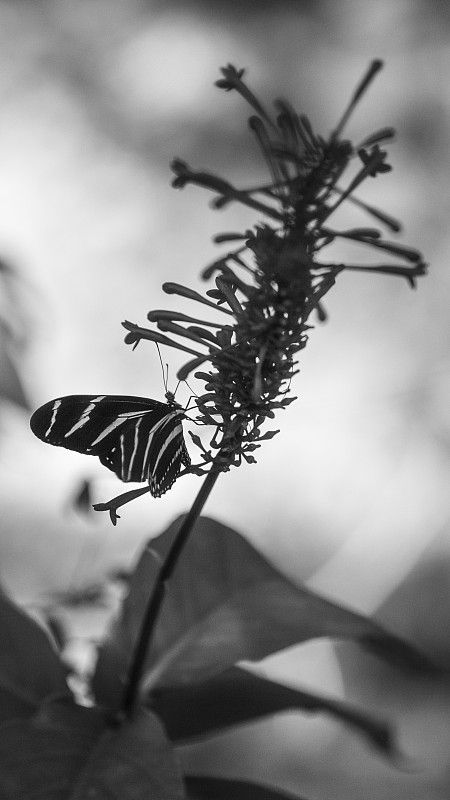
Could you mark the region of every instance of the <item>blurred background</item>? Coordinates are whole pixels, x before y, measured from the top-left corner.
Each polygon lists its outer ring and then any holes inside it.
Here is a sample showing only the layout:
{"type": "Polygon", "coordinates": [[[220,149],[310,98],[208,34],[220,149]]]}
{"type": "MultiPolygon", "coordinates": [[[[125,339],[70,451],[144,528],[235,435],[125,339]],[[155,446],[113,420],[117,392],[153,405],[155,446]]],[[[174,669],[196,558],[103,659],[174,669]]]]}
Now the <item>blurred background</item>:
{"type": "MultiPolygon", "coordinates": [[[[164,399],[161,367],[154,346],[142,344],[134,353],[123,342],[122,319],[144,324],[149,309],[174,306],[159,288],[166,279],[203,287],[197,275],[219,253],[210,240],[217,231],[243,229],[256,220],[237,208],[213,213],[207,193],[191,187],[177,193],[170,186],[169,162],[175,155],[246,186],[266,173],[246,126],[248,109],[237,95],[222,93],[213,85],[225,63],[247,68],[249,85],[267,102],[282,94],[310,118],[316,131],[326,136],[337,122],[353,90],[373,57],[385,59],[385,67],[357,108],[345,132],[354,141],[388,124],[399,132],[389,159],[395,171],[365,185],[362,197],[405,223],[399,241],[422,250],[431,267],[414,292],[401,279],[347,273],[326,298],[329,321],[313,329],[293,389],[300,399],[278,419],[283,432],[261,449],[257,464],[222,476],[205,512],[237,528],[289,576],[358,611],[371,614],[447,667],[450,660],[448,621],[450,597],[449,494],[450,461],[449,250],[450,7],[442,0],[312,0],[178,2],[170,0],[0,0],[0,423],[1,581],[8,592],[30,608],[45,604],[59,592],[82,590],[102,580],[109,570],[129,568],[146,538],[158,534],[176,515],[187,510],[198,488],[198,478],[183,478],[160,500],[145,497],[124,508],[116,529],[105,516],[78,514],[71,501],[84,481],[92,482],[94,503],[121,493],[123,486],[93,459],[44,445],[28,431],[30,411],[53,397],[73,393],[124,393],[164,399]]],[[[397,771],[334,722],[290,714],[182,752],[188,768],[237,777],[255,777],[319,800],[449,798],[450,699],[447,687],[414,683],[346,645],[312,643],[267,660],[263,670],[285,682],[349,700],[393,718],[398,725],[400,745],[414,761],[413,771],[397,771]]],[[[100,611],[67,615],[75,636],[98,635],[106,616],[100,611]]],[[[180,359],[166,351],[171,390],[180,359]]],[[[349,207],[345,225],[373,224],[349,207]]],[[[181,386],[176,398],[186,402],[189,392],[181,386]]]]}

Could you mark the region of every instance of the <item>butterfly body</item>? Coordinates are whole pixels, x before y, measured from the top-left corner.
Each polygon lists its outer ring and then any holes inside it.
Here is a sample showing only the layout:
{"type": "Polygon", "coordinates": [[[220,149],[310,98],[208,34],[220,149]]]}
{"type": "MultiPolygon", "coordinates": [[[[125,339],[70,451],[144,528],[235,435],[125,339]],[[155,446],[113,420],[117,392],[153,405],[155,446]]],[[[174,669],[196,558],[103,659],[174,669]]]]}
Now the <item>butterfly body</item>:
{"type": "Polygon", "coordinates": [[[124,482],[148,482],[151,494],[158,498],[173,485],[183,465],[189,468],[190,460],[183,436],[182,420],[185,416],[184,410],[175,400],[172,393],[166,392],[166,403],[143,397],[116,395],[70,395],[50,401],[35,411],[30,420],[30,428],[38,438],[47,443],[89,455],[97,456],[103,465],[110,469],[124,482]]]}

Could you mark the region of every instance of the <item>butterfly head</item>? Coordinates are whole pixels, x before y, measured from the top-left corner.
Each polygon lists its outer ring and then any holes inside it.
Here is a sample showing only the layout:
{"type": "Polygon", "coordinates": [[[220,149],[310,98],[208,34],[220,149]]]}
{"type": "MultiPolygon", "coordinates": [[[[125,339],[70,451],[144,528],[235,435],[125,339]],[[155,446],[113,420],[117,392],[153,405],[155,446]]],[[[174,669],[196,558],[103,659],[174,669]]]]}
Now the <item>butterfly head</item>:
{"type": "Polygon", "coordinates": [[[175,399],[175,395],[174,393],[170,391],[166,391],[165,396],[165,397],[167,404],[175,408],[182,408],[182,407],[175,399]]]}

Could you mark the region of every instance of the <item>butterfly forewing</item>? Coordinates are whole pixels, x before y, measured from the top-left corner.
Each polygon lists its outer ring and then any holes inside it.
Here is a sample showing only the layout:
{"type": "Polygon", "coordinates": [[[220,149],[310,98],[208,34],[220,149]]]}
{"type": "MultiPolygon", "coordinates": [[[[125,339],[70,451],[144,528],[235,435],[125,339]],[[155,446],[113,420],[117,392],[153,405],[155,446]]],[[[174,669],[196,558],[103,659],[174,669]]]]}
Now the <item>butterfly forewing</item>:
{"type": "Polygon", "coordinates": [[[183,439],[182,420],[184,413],[180,406],[170,399],[165,403],[142,397],[106,395],[74,395],[56,399],[39,408],[33,415],[30,422],[31,429],[36,436],[45,442],[86,454],[98,456],[101,462],[125,482],[148,482],[152,495],[158,497],[173,485],[183,464],[189,467],[190,459],[183,439]]]}

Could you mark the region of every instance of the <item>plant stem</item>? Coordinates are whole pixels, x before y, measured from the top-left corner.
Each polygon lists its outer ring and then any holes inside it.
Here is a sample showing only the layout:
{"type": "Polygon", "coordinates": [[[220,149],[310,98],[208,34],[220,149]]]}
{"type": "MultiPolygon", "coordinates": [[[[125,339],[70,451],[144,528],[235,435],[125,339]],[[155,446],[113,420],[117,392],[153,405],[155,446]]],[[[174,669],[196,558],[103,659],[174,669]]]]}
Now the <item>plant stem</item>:
{"type": "Polygon", "coordinates": [[[139,687],[151,641],[165,594],[167,583],[172,575],[182,551],[220,473],[219,469],[213,466],[204,481],[190,510],[184,519],[180,528],[161,567],[150,595],[142,622],[139,636],[134,651],[127,678],[120,716],[130,719],[133,715],[138,697],[139,687]]]}

